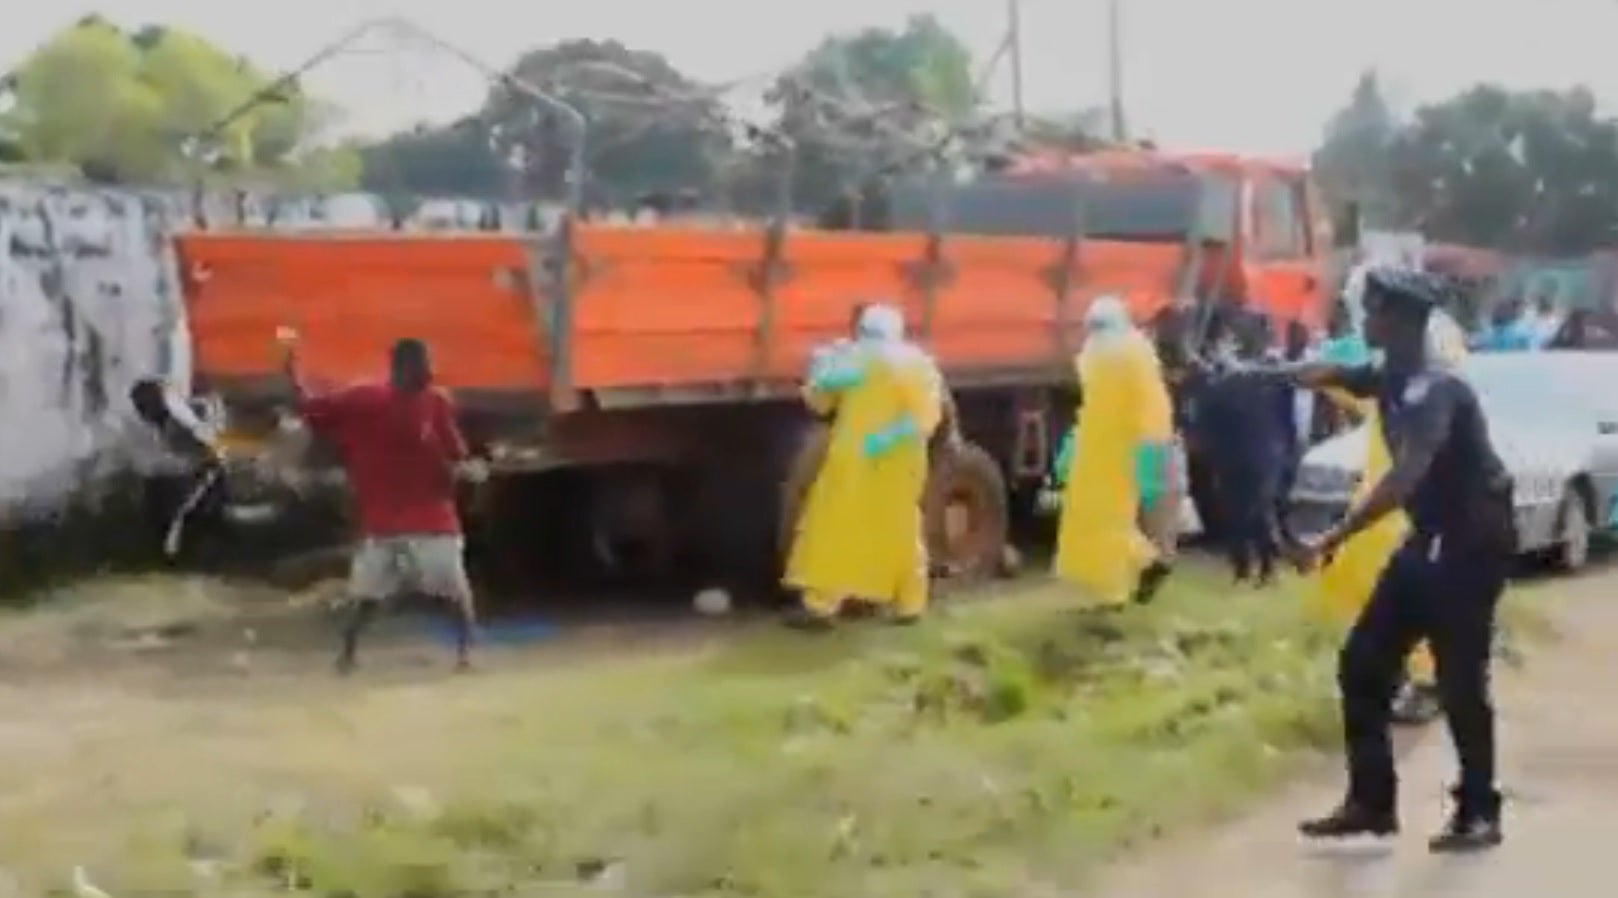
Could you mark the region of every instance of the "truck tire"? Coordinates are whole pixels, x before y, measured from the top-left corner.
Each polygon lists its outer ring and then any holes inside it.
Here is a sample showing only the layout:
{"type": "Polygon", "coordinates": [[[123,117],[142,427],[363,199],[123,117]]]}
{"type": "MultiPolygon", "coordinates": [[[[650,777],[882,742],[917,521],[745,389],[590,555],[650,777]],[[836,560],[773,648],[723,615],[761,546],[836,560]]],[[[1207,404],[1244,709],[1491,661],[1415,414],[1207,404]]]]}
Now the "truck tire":
{"type": "Polygon", "coordinates": [[[1013,564],[1008,546],[1009,514],[1006,480],[998,464],[990,454],[975,444],[965,443],[953,452],[940,453],[932,465],[923,505],[923,524],[932,566],[937,573],[950,580],[980,580],[1006,573],[1013,564]]]}
{"type": "MultiPolygon", "coordinates": [[[[992,456],[976,445],[966,444],[956,453],[943,455],[932,464],[922,509],[924,534],[934,567],[949,579],[983,579],[1007,570],[1009,558],[1008,546],[1009,514],[1004,476],[992,456]]],[[[831,430],[823,424],[805,430],[782,481],[777,539],[778,562],[784,565],[804,501],[824,458],[831,430]]]]}

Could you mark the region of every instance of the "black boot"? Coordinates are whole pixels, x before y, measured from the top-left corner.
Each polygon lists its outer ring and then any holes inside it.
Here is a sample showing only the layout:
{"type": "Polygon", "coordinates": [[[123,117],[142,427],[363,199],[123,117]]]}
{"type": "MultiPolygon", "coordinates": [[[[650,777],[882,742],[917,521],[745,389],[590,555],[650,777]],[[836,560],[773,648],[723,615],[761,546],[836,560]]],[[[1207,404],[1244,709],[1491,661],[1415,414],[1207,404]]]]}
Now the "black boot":
{"type": "Polygon", "coordinates": [[[819,633],[830,632],[837,624],[833,618],[815,614],[800,606],[789,610],[782,615],[781,622],[784,626],[805,632],[819,633]]]}
{"type": "Polygon", "coordinates": [[[1503,842],[1501,797],[1497,791],[1482,801],[1469,801],[1462,799],[1457,789],[1453,794],[1456,798],[1455,809],[1443,830],[1429,840],[1429,849],[1434,853],[1464,853],[1484,850],[1498,846],[1503,842]]]}
{"type": "Polygon", "coordinates": [[[1299,823],[1299,833],[1307,838],[1325,840],[1351,838],[1361,836],[1386,837],[1398,834],[1399,826],[1395,813],[1374,811],[1349,800],[1327,816],[1299,823]]]}
{"type": "Polygon", "coordinates": [[[1137,604],[1148,604],[1153,600],[1172,570],[1171,566],[1160,560],[1151,563],[1140,575],[1133,596],[1133,601],[1137,604]]]}

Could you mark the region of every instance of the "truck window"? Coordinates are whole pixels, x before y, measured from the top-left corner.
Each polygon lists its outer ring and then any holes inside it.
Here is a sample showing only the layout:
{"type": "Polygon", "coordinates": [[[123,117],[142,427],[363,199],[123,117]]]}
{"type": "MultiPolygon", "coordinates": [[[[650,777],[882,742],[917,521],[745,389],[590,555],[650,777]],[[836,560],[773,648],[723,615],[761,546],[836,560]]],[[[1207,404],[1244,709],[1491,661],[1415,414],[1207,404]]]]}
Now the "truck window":
{"type": "Polygon", "coordinates": [[[1308,256],[1308,250],[1303,213],[1298,202],[1298,192],[1296,188],[1277,178],[1265,177],[1257,181],[1256,214],[1257,255],[1267,259],[1293,259],[1308,256]]]}
{"type": "Polygon", "coordinates": [[[1235,179],[1221,175],[1209,175],[1204,179],[1202,202],[1200,212],[1199,232],[1206,239],[1223,241],[1229,239],[1236,220],[1236,213],[1240,195],[1239,186],[1235,179]]]}
{"type": "MultiPolygon", "coordinates": [[[[1084,237],[1117,240],[1177,240],[1196,227],[1212,228],[1206,234],[1218,240],[1229,232],[1234,188],[1227,199],[1218,191],[1210,192],[1196,175],[1174,173],[1153,177],[1103,182],[1074,176],[988,177],[944,188],[944,221],[949,232],[989,236],[1067,237],[1082,216],[1084,237]]],[[[895,185],[892,204],[892,228],[901,231],[927,230],[935,196],[926,184],[912,182],[895,185]]]]}

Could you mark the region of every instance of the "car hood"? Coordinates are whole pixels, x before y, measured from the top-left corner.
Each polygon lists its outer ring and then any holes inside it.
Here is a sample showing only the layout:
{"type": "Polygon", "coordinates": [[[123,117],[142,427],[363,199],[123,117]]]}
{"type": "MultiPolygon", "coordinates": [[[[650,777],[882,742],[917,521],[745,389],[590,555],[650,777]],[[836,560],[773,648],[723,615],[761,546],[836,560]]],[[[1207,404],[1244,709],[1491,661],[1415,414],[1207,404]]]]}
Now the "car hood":
{"type": "MultiPolygon", "coordinates": [[[[1587,461],[1590,441],[1574,427],[1540,424],[1533,427],[1497,425],[1491,426],[1491,437],[1497,451],[1508,470],[1515,474],[1528,473],[1570,475],[1583,469],[1587,461]]],[[[1361,471],[1366,463],[1368,428],[1362,425],[1313,447],[1304,458],[1305,465],[1347,471],[1361,471]]]]}

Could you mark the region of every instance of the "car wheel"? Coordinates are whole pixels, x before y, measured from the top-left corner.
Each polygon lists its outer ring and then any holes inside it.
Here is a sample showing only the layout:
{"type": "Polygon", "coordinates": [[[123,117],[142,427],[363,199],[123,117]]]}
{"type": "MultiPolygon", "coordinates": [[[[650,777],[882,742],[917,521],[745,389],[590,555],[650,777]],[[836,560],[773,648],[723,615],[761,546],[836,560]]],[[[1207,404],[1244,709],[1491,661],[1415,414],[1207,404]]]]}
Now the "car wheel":
{"type": "Polygon", "coordinates": [[[1570,486],[1562,500],[1559,514],[1560,526],[1559,539],[1555,552],[1555,560],[1558,568],[1567,572],[1576,572],[1585,567],[1589,560],[1590,543],[1592,530],[1586,503],[1581,490],[1576,486],[1570,486]]]}

